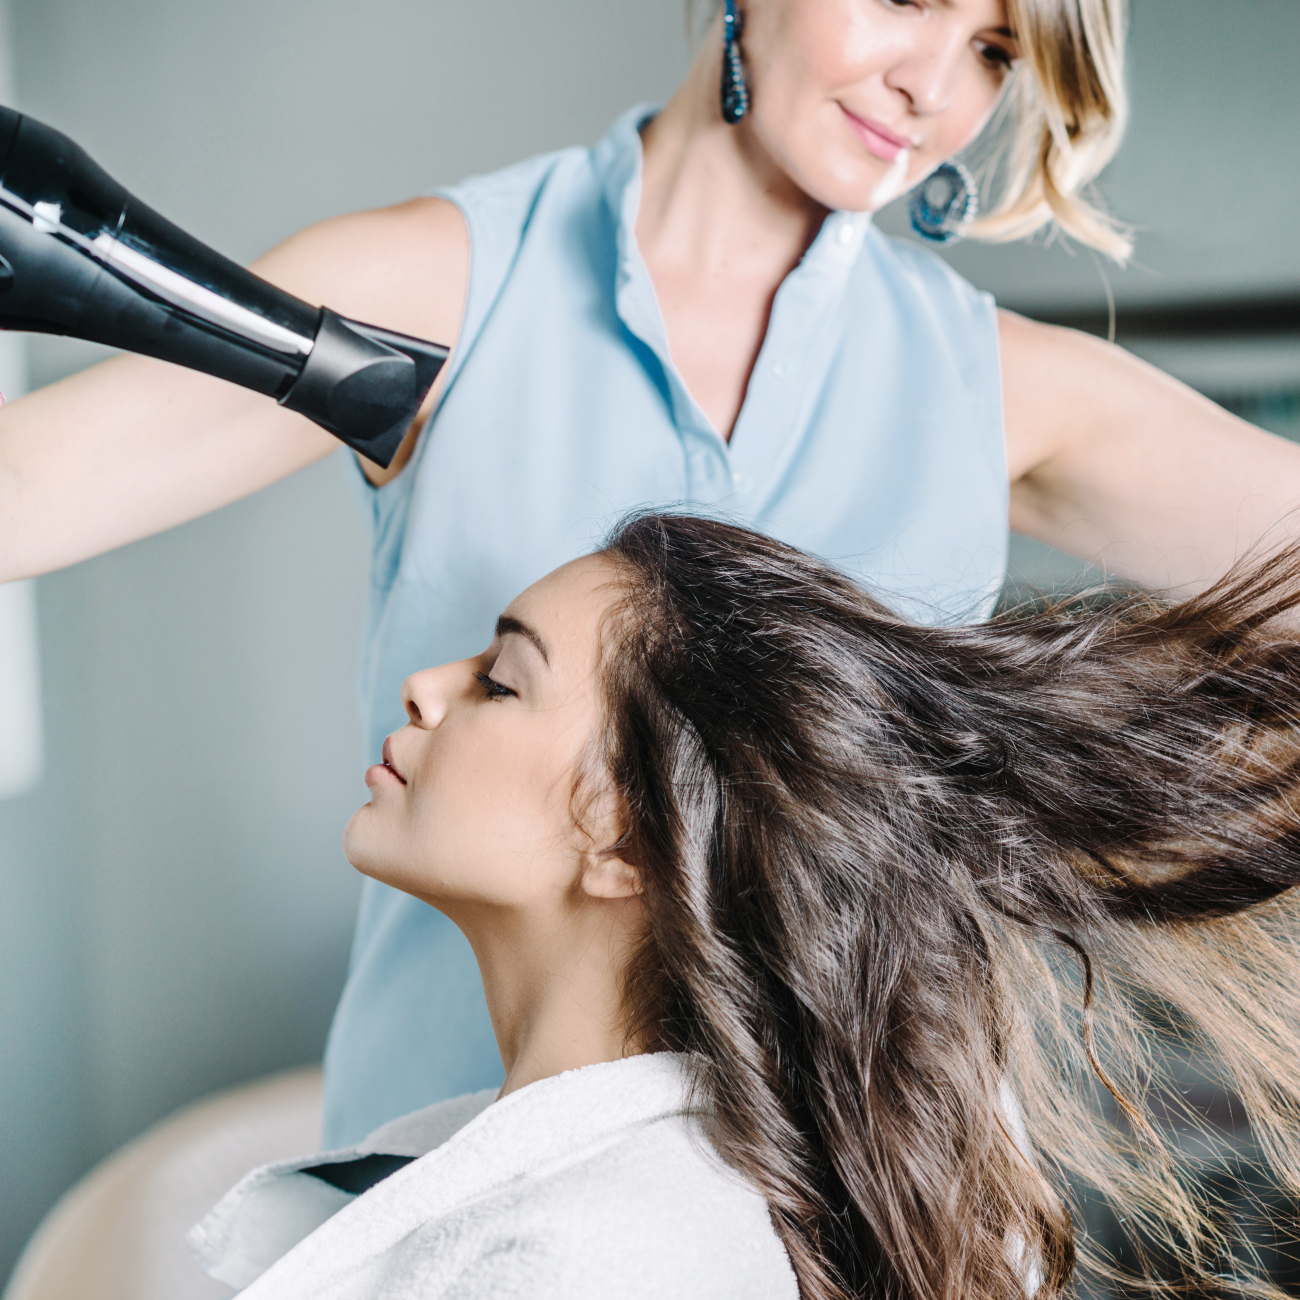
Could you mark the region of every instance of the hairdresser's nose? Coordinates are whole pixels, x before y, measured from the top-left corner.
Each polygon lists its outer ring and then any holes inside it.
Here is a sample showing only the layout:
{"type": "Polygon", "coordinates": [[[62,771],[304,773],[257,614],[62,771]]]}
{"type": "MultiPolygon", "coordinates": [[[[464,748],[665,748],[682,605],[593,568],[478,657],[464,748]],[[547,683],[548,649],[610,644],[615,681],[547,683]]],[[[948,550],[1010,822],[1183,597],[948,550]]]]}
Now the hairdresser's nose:
{"type": "Polygon", "coordinates": [[[963,33],[943,29],[937,26],[924,33],[919,34],[885,77],[886,84],[905,99],[912,112],[920,116],[931,116],[945,112],[952,102],[954,88],[959,72],[961,58],[967,47],[963,33]]]}
{"type": "Polygon", "coordinates": [[[465,664],[444,665],[419,672],[408,677],[402,686],[402,699],[407,715],[413,724],[427,728],[437,727],[446,715],[448,703],[459,686],[462,690],[466,675],[465,664]]]}

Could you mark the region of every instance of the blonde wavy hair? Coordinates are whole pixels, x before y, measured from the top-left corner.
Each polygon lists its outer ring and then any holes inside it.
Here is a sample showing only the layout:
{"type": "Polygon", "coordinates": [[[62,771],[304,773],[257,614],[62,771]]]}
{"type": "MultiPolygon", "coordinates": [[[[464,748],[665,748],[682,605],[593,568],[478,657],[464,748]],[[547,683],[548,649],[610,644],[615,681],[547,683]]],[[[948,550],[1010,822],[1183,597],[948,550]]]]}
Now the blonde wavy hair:
{"type": "Polygon", "coordinates": [[[976,222],[971,234],[990,241],[1014,241],[1053,223],[1063,232],[1123,263],[1132,252],[1132,233],[1086,197],[1089,186],[1116,154],[1128,122],[1128,101],[1124,78],[1127,0],[1007,0],[1008,17],[1023,54],[1011,77],[992,130],[1002,173],[1001,195],[988,214],[976,222]]]}
{"type": "MultiPolygon", "coordinates": [[[[1122,263],[1132,254],[1132,231],[1104,211],[1089,192],[1091,184],[1117,153],[1127,124],[1129,104],[1124,82],[1127,0],[1006,0],[1009,21],[1023,52],[1009,78],[999,107],[982,138],[980,176],[997,194],[971,229],[971,236],[992,242],[1010,242],[1050,226],[1122,263]]],[[[721,3],[703,4],[711,18],[721,3]]]]}

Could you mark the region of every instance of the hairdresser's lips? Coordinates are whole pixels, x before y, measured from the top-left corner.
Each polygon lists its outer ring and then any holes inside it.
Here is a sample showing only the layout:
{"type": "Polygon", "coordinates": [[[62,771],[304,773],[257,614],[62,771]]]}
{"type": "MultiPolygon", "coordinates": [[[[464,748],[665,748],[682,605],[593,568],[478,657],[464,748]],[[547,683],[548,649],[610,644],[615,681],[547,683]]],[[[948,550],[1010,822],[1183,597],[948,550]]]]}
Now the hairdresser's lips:
{"type": "Polygon", "coordinates": [[[382,754],[383,760],[381,764],[370,766],[365,775],[365,781],[368,786],[378,786],[387,784],[405,786],[407,783],[392,762],[391,737],[385,739],[382,754]]]}
{"type": "Polygon", "coordinates": [[[886,162],[894,163],[901,153],[915,147],[914,141],[890,131],[878,123],[859,117],[840,105],[849,124],[870,153],[886,162]]]}

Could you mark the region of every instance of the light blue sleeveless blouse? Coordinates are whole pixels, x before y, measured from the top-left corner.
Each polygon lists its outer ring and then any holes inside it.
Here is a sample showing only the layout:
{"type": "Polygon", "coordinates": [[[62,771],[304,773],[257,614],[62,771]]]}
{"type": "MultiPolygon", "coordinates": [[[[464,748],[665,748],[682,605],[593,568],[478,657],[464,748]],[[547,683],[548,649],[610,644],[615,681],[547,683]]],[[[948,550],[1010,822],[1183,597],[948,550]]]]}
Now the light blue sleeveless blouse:
{"type": "MultiPolygon", "coordinates": [[[[472,242],[471,275],[464,323],[440,404],[404,472],[376,491],[357,478],[373,528],[372,588],[362,653],[359,692],[371,762],[378,761],[384,735],[405,723],[398,688],[410,672],[482,651],[501,610],[522,589],[563,562],[594,548],[620,514],[634,507],[684,504],[721,513],[830,560],[914,617],[929,620],[982,617],[991,607],[1004,573],[1008,528],[999,354],[994,304],[925,251],[885,239],[863,214],[834,213],[777,294],[768,330],[729,446],[712,427],[672,364],[657,299],[633,235],[640,197],[640,127],[651,110],[626,113],[594,150],[575,147],[444,191],[466,216],[472,242]]],[[[367,880],[347,983],[326,1050],[325,1148],[343,1147],[400,1114],[499,1082],[502,1072],[471,950],[455,928],[431,907],[367,880]]]]}

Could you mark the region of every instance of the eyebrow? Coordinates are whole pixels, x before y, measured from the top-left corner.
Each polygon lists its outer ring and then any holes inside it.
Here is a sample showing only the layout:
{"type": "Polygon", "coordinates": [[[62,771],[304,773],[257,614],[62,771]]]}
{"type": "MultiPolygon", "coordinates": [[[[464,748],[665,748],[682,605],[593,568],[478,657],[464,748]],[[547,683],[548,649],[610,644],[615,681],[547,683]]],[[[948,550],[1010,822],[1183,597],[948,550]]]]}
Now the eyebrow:
{"type": "Polygon", "coordinates": [[[524,637],[534,646],[548,667],[550,666],[549,653],[543,640],[536,630],[513,616],[503,615],[497,621],[495,633],[498,639],[507,635],[514,634],[524,637]]]}

